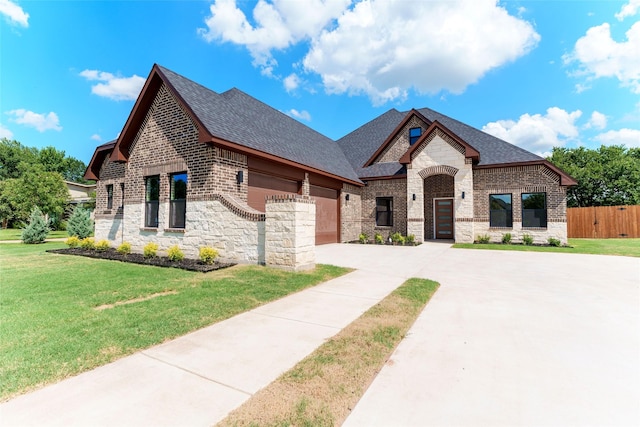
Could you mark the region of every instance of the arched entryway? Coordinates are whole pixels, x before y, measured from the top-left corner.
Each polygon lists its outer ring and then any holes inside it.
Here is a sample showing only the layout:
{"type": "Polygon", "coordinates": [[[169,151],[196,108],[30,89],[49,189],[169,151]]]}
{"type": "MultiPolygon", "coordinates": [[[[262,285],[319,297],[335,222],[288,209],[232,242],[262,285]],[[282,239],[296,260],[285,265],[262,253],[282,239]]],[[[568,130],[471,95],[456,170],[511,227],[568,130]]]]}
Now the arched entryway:
{"type": "Polygon", "coordinates": [[[425,169],[420,172],[424,185],[424,216],[425,220],[424,235],[425,240],[438,239],[454,239],[454,224],[455,220],[454,207],[454,190],[455,188],[454,177],[458,169],[448,166],[434,166],[425,169]]]}

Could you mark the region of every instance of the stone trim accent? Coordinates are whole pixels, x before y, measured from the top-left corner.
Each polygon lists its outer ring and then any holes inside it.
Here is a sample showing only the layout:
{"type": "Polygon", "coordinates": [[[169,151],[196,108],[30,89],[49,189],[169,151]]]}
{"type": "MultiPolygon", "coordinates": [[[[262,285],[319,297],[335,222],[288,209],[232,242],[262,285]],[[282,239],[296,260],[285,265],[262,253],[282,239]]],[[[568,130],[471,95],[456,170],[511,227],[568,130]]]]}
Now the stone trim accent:
{"type": "Polygon", "coordinates": [[[94,217],[96,219],[122,219],[123,217],[123,213],[110,213],[112,214],[104,213],[100,214],[95,212],[94,217]]]}
{"type": "Polygon", "coordinates": [[[466,151],[465,147],[455,141],[441,130],[437,128],[429,134],[415,150],[411,155],[412,162],[426,146],[437,136],[438,136],[450,145],[450,146],[463,155],[465,155],[466,151]]]}
{"type": "Polygon", "coordinates": [[[457,217],[453,219],[455,220],[453,221],[458,222],[474,222],[474,218],[459,218],[457,217]]]}
{"type": "Polygon", "coordinates": [[[459,169],[451,166],[445,165],[434,166],[428,167],[420,171],[418,174],[423,180],[431,176],[445,174],[443,175],[455,176],[459,169]]]}
{"type": "Polygon", "coordinates": [[[187,171],[187,165],[186,161],[182,160],[174,160],[176,161],[169,162],[162,164],[146,166],[142,168],[142,174],[144,177],[165,174],[187,171]]]}
{"type": "Polygon", "coordinates": [[[221,194],[212,194],[214,195],[192,199],[188,199],[188,201],[218,201],[226,208],[241,218],[254,222],[265,221],[265,214],[248,206],[232,196],[221,194]]]}
{"type": "Polygon", "coordinates": [[[164,231],[166,233],[185,233],[185,229],[181,228],[165,228],[164,231]]]}

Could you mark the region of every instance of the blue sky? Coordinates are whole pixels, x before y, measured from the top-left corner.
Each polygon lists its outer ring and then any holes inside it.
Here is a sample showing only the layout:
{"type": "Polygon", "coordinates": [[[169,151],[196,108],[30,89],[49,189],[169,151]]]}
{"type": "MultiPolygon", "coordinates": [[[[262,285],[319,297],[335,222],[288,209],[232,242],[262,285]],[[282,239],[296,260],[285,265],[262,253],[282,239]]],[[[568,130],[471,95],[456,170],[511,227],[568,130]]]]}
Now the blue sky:
{"type": "Polygon", "coordinates": [[[105,1],[46,1],[0,0],[0,135],[37,148],[51,145],[87,163],[97,145],[117,138],[154,63],[158,63],[220,93],[234,86],[336,140],[389,109],[432,108],[539,154],[548,154],[553,146],[596,148],[605,143],[640,147],[640,0],[611,1],[377,0],[281,0],[105,1]]]}

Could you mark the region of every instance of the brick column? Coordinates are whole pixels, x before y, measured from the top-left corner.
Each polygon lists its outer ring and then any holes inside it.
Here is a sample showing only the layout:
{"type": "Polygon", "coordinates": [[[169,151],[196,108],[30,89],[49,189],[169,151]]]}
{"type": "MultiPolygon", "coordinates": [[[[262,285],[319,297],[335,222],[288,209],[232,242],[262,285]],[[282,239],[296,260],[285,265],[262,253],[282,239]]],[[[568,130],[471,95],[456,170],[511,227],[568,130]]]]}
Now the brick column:
{"type": "Polygon", "coordinates": [[[288,195],[270,196],[266,201],[265,226],[265,261],[267,265],[293,271],[309,270],[315,267],[315,201],[308,196],[288,195]]]}

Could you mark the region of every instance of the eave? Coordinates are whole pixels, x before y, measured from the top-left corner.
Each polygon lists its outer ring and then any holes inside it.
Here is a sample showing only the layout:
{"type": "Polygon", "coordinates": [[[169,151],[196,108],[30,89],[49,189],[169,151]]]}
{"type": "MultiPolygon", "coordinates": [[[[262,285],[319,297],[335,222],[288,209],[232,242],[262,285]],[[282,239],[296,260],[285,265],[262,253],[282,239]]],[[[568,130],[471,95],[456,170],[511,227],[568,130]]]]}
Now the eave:
{"type": "Polygon", "coordinates": [[[115,147],[116,143],[117,142],[113,141],[97,147],[87,168],[83,177],[88,180],[98,180],[99,172],[105,158],[110,154],[111,150],[115,147]]]}
{"type": "Polygon", "coordinates": [[[486,169],[506,167],[528,166],[531,165],[541,165],[545,166],[551,170],[555,173],[560,176],[560,185],[568,187],[578,185],[577,181],[567,173],[547,160],[541,159],[543,160],[538,160],[523,162],[502,163],[498,164],[482,165],[475,165],[473,169],[486,169]]]}
{"type": "Polygon", "coordinates": [[[465,149],[464,158],[471,158],[474,163],[479,162],[480,154],[476,149],[442,124],[436,120],[429,127],[419,139],[407,151],[398,161],[402,164],[408,164],[412,162],[411,156],[422,144],[429,135],[437,130],[439,130],[459,144],[465,149]]]}
{"type": "Polygon", "coordinates": [[[405,117],[396,127],[393,131],[371,157],[365,163],[362,167],[367,167],[372,165],[376,160],[393,141],[397,137],[400,132],[410,121],[414,117],[416,117],[428,124],[432,123],[427,118],[418,111],[413,108],[405,117]]]}

